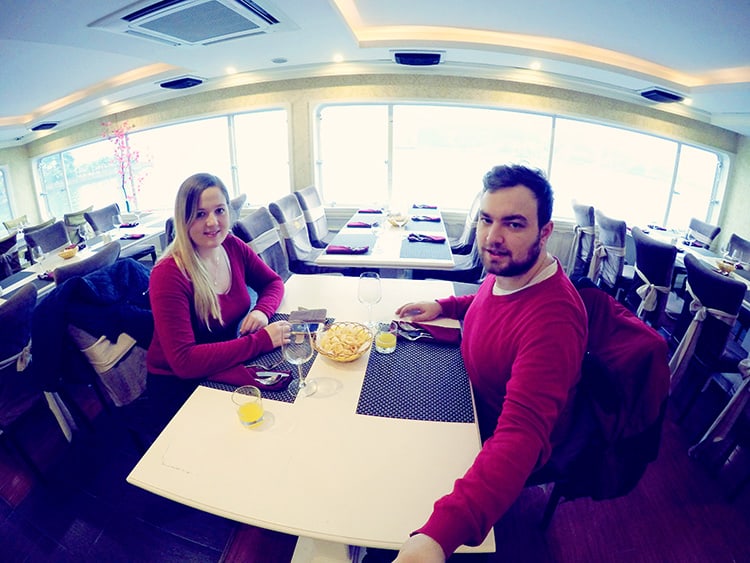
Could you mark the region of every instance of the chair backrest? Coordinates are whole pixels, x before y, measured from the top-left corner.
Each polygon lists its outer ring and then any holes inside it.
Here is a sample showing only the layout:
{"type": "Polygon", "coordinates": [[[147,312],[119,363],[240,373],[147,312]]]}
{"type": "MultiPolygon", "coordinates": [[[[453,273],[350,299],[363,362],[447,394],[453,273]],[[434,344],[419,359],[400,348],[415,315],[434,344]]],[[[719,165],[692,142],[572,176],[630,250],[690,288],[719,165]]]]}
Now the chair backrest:
{"type": "Polygon", "coordinates": [[[249,245],[263,261],[285,281],[291,276],[288,261],[274,219],[266,207],[261,207],[234,223],[232,230],[235,235],[249,245]]]}
{"type": "Polygon", "coordinates": [[[165,230],[166,244],[168,245],[172,243],[175,237],[175,226],[173,217],[168,217],[165,222],[165,230]]]}
{"type": "Polygon", "coordinates": [[[269,204],[269,210],[279,226],[279,230],[285,245],[286,253],[290,261],[304,261],[314,259],[314,254],[303,213],[295,194],[289,194],[269,204]]]}
{"type": "Polygon", "coordinates": [[[18,354],[27,346],[31,337],[32,321],[32,315],[37,299],[37,288],[30,283],[23,286],[7,299],[4,303],[0,304],[0,363],[18,354]]]}
{"type": "Polygon", "coordinates": [[[241,211],[244,205],[247,200],[247,194],[241,194],[236,197],[231,199],[229,203],[230,217],[230,224],[232,224],[239,219],[241,215],[241,211]]]}
{"type": "Polygon", "coordinates": [[[692,240],[705,248],[709,248],[711,244],[721,231],[720,227],[710,224],[696,218],[691,218],[687,234],[687,238],[692,240]]]}
{"type": "Polygon", "coordinates": [[[5,254],[9,250],[15,246],[17,242],[17,235],[14,231],[6,236],[0,239],[0,255],[5,254]]]}
{"type": "Polygon", "coordinates": [[[454,254],[468,254],[474,245],[476,237],[476,229],[483,190],[479,190],[475,196],[467,213],[462,232],[455,242],[451,245],[451,249],[454,254]]]}
{"type": "Polygon", "coordinates": [[[96,234],[100,234],[113,229],[113,216],[120,214],[119,206],[116,202],[105,207],[84,213],[85,218],[93,228],[96,234]]]}
{"type": "Polygon", "coordinates": [[[734,233],[731,234],[727,249],[729,256],[738,260],[744,263],[750,262],[750,240],[745,239],[734,233]]]}
{"type": "Polygon", "coordinates": [[[316,186],[312,185],[294,192],[304,216],[311,244],[316,247],[320,248],[324,248],[327,244],[324,239],[329,234],[327,220],[321,198],[318,190],[316,186]]]}
{"type": "MultiPolygon", "coordinates": [[[[744,283],[724,276],[714,270],[700,259],[687,252],[684,258],[688,288],[704,307],[721,311],[733,317],[739,313],[747,289],[744,283]]],[[[733,324],[727,324],[709,313],[703,322],[703,326],[694,349],[694,354],[705,364],[710,364],[719,358],[727,345],[733,324]]],[[[693,317],[690,307],[692,299],[691,294],[686,294],[683,310],[678,321],[679,326],[675,330],[683,331],[693,317]]]]}
{"type": "MultiPolygon", "coordinates": [[[[634,241],[636,256],[635,263],[636,273],[633,279],[633,283],[626,297],[626,302],[637,311],[637,316],[649,323],[653,328],[658,326],[669,296],[677,249],[674,245],[659,241],[645,234],[639,227],[635,226],[630,230],[634,241]],[[646,284],[643,277],[648,281],[648,286],[652,288],[641,297],[638,293],[638,288],[646,284]]],[[[646,292],[646,288],[640,292],[646,292]]]]}
{"type": "Polygon", "coordinates": [[[57,267],[53,273],[56,285],[60,285],[65,281],[73,277],[81,277],[92,272],[104,267],[114,264],[120,256],[121,248],[118,241],[112,241],[103,247],[90,257],[78,261],[74,263],[57,267]]]}
{"type": "Polygon", "coordinates": [[[19,227],[27,222],[27,217],[24,213],[24,215],[5,221],[3,223],[8,232],[15,232],[19,227]]]}
{"type": "Polygon", "coordinates": [[[59,220],[45,227],[30,231],[24,231],[24,236],[28,246],[31,247],[40,246],[45,253],[70,244],[70,240],[63,221],[59,220]]]}
{"type": "MultiPolygon", "coordinates": [[[[598,239],[595,252],[600,252],[600,245],[607,253],[601,258],[595,280],[600,284],[604,284],[611,290],[617,287],[624,268],[627,227],[625,221],[610,218],[598,209],[595,212],[595,220],[598,227],[598,239]]],[[[591,262],[597,261],[595,256],[591,262]]]]}
{"type": "Polygon", "coordinates": [[[53,224],[57,221],[56,217],[53,217],[40,223],[35,225],[24,228],[24,233],[28,233],[36,231],[47,227],[53,224]]]}
{"type": "Polygon", "coordinates": [[[594,250],[595,236],[595,211],[593,206],[579,203],[573,200],[572,206],[576,224],[576,228],[573,241],[571,263],[569,270],[569,277],[576,279],[587,276],[590,268],[594,250]]]}
{"type": "Polygon", "coordinates": [[[79,211],[64,214],[63,219],[67,229],[69,238],[71,242],[77,244],[83,241],[79,234],[78,230],[81,225],[83,225],[87,223],[84,213],[92,211],[93,205],[79,211]]]}

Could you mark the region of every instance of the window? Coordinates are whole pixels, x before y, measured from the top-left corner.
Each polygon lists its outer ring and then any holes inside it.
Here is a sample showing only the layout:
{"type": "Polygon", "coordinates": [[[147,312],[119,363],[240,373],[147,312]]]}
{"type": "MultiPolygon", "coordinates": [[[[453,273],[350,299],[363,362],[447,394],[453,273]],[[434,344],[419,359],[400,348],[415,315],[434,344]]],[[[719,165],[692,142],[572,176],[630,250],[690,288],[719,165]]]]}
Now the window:
{"type": "Polygon", "coordinates": [[[223,180],[232,196],[247,192],[251,199],[266,201],[273,194],[283,195],[290,192],[288,128],[286,110],[265,111],[209,118],[143,130],[131,130],[128,135],[130,148],[139,155],[133,171],[136,186],[131,201],[127,201],[114,157],[114,144],[106,139],[40,158],[37,162],[41,184],[41,195],[50,216],[58,216],[92,205],[97,209],[116,201],[122,209],[172,209],[179,186],[189,176],[198,172],[210,172],[223,180]],[[237,171],[236,179],[231,173],[237,171]]]}
{"type": "Polygon", "coordinates": [[[13,218],[13,212],[11,206],[7,177],[7,173],[4,167],[0,167],[0,221],[6,221],[13,218]]]}
{"type": "Polygon", "coordinates": [[[446,209],[467,209],[475,193],[482,188],[481,177],[494,165],[517,161],[546,171],[555,191],[555,217],[572,218],[572,199],[591,204],[613,217],[622,218],[629,224],[658,224],[683,229],[691,216],[709,220],[720,204],[718,177],[719,154],[658,137],[610,126],[551,116],[490,108],[406,103],[398,104],[323,105],[317,109],[317,182],[327,205],[404,204],[429,201],[446,209]]]}

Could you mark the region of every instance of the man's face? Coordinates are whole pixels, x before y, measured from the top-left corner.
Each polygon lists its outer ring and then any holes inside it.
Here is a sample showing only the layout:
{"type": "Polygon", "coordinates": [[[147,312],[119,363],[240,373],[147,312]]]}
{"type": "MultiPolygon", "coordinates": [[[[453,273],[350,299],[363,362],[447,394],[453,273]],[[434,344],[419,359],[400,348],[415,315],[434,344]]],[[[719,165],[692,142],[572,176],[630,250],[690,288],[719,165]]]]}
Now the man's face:
{"type": "Polygon", "coordinates": [[[477,243],[484,266],[487,272],[503,277],[514,277],[527,273],[536,263],[552,231],[552,222],[539,228],[537,214],[537,202],[532,191],[521,184],[510,188],[504,188],[491,192],[485,192],[481,199],[479,219],[477,226],[477,243]]]}

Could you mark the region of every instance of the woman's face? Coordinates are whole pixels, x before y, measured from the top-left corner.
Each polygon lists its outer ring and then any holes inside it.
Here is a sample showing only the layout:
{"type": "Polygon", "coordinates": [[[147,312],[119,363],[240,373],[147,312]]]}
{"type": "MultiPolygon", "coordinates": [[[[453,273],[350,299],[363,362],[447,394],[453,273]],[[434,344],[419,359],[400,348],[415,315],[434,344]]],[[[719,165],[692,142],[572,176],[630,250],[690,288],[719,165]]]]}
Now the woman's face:
{"type": "Polygon", "coordinates": [[[228,203],[219,187],[209,187],[202,192],[199,199],[196,216],[188,228],[189,235],[198,252],[220,247],[229,232],[229,222],[228,203]]]}

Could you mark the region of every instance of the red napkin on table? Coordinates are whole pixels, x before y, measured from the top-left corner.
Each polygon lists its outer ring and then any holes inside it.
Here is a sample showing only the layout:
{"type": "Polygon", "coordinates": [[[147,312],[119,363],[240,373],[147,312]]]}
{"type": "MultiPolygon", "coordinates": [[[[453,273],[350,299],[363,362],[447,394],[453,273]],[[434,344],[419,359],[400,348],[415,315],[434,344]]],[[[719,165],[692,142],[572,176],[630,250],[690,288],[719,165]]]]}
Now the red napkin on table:
{"type": "Polygon", "coordinates": [[[120,228],[131,228],[135,227],[140,223],[136,222],[132,222],[128,223],[122,223],[120,226],[120,228]]]}
{"type": "Polygon", "coordinates": [[[448,327],[430,324],[407,321],[398,321],[400,327],[404,330],[418,330],[428,333],[434,341],[450,344],[458,344],[461,339],[461,329],[458,327],[448,327]]]}
{"type": "Polygon", "coordinates": [[[414,207],[412,208],[421,209],[437,209],[437,205],[423,204],[416,204],[412,206],[414,207]]]}
{"type": "Polygon", "coordinates": [[[357,221],[355,221],[347,223],[347,227],[360,228],[371,228],[372,226],[370,223],[357,221]]]}
{"type": "Polygon", "coordinates": [[[339,245],[328,245],[326,248],[326,254],[364,254],[368,252],[370,246],[354,247],[339,245]]]}
{"type": "Polygon", "coordinates": [[[276,392],[285,390],[293,379],[289,371],[285,370],[270,370],[272,372],[280,372],[288,375],[281,378],[270,386],[261,382],[265,379],[256,377],[256,373],[264,371],[269,371],[264,369],[248,366],[246,366],[247,371],[251,379],[251,384],[256,386],[262,391],[271,391],[276,392]]]}
{"type": "Polygon", "coordinates": [[[138,233],[140,234],[127,234],[122,236],[120,240],[131,240],[143,238],[146,235],[142,233],[138,233]]]}
{"type": "Polygon", "coordinates": [[[440,235],[432,235],[417,233],[412,233],[408,235],[408,241],[413,242],[442,243],[445,242],[446,238],[440,235]]]}
{"type": "Polygon", "coordinates": [[[430,216],[415,216],[411,218],[413,221],[422,222],[438,222],[442,221],[440,217],[430,216]]]}
{"type": "Polygon", "coordinates": [[[378,214],[383,213],[381,209],[368,208],[366,209],[360,209],[359,208],[358,213],[367,213],[378,214]]]}

